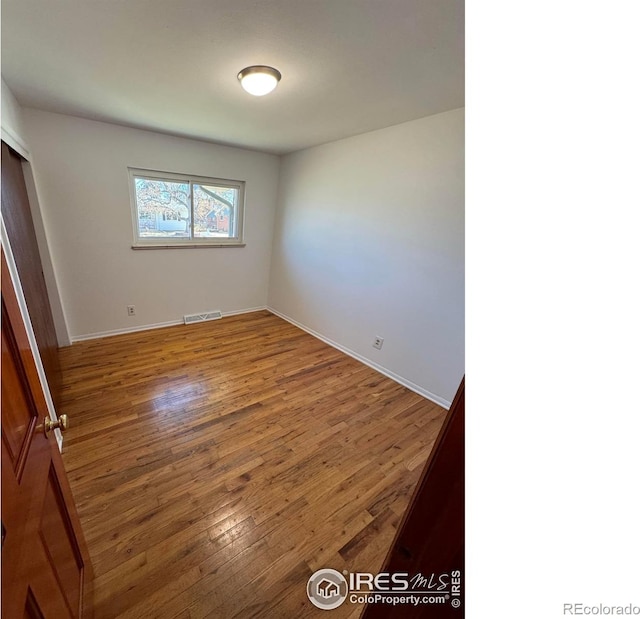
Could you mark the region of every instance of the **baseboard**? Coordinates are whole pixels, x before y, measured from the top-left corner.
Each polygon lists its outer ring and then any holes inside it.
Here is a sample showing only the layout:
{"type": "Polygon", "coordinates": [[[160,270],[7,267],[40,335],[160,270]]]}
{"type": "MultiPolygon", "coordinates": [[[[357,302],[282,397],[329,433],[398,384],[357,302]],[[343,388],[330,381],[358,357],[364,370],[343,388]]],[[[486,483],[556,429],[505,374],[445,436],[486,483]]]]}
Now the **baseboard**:
{"type": "Polygon", "coordinates": [[[224,317],[238,315],[255,312],[267,310],[266,305],[257,307],[246,309],[230,311],[226,312],[222,312],[222,316],[224,317]]]}
{"type": "MultiPolygon", "coordinates": [[[[377,371],[390,379],[448,410],[451,406],[451,402],[431,392],[403,377],[327,337],[269,306],[261,306],[252,308],[222,312],[222,317],[232,316],[266,310],[299,328],[320,340],[377,371]]],[[[93,333],[71,337],[72,343],[130,333],[184,324],[182,320],[170,321],[127,328],[93,333]]]]}
{"type": "Polygon", "coordinates": [[[330,339],[314,330],[267,305],[266,309],[277,316],[299,328],[320,340],[366,365],[414,392],[448,410],[451,406],[451,402],[429,391],[407,379],[370,360],[356,352],[330,339]]]}
{"type": "Polygon", "coordinates": [[[175,321],[170,321],[145,325],[141,325],[127,328],[104,331],[75,336],[71,337],[72,344],[77,342],[114,336],[118,335],[143,331],[184,324],[183,320],[173,320],[175,321]]]}
{"type": "MultiPolygon", "coordinates": [[[[143,325],[121,329],[98,332],[71,337],[71,343],[89,340],[143,331],[144,331],[185,324],[183,320],[174,320],[165,322],[143,325]]],[[[232,316],[259,311],[267,309],[266,305],[252,308],[222,312],[222,317],[232,316]]]]}

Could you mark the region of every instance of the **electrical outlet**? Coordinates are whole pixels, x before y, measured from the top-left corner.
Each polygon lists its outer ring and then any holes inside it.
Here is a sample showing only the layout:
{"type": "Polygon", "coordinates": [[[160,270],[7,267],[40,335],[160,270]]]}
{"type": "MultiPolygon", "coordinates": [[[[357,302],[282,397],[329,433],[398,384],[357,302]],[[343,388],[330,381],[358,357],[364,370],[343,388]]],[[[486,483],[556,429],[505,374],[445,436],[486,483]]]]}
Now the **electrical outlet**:
{"type": "Polygon", "coordinates": [[[382,347],[384,342],[384,338],[377,336],[376,336],[373,343],[373,347],[380,350],[382,347]]]}
{"type": "Polygon", "coordinates": [[[135,307],[134,305],[131,305],[127,306],[127,312],[129,316],[133,316],[136,314],[135,307]]]}

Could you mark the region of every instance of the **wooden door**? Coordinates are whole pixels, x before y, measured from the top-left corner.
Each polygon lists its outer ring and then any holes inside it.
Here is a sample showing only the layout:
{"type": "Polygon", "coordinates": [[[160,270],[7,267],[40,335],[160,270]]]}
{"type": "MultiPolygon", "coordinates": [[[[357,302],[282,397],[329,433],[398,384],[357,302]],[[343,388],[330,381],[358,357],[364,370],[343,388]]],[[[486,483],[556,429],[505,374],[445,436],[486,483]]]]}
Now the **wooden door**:
{"type": "Polygon", "coordinates": [[[2,203],[2,214],[18,271],[40,355],[47,377],[47,381],[56,409],[60,408],[61,384],[61,374],[58,353],[58,344],[31,213],[22,167],[22,157],[2,141],[2,203]]]}
{"type": "Polygon", "coordinates": [[[434,580],[445,573],[450,596],[447,605],[401,606],[373,604],[366,607],[363,619],[387,619],[397,617],[406,619],[422,617],[436,619],[462,619],[464,615],[464,443],[465,388],[463,377],[449,412],[441,429],[383,567],[382,572],[405,572],[413,576],[419,573],[424,576],[435,574],[434,580]]]}
{"type": "Polygon", "coordinates": [[[47,619],[64,619],[90,616],[83,609],[83,596],[88,603],[88,589],[92,578],[88,553],[62,461],[53,432],[47,438],[43,430],[47,407],[4,254],[2,250],[2,377],[1,426],[2,492],[2,617],[8,619],[42,618],[47,619]]]}

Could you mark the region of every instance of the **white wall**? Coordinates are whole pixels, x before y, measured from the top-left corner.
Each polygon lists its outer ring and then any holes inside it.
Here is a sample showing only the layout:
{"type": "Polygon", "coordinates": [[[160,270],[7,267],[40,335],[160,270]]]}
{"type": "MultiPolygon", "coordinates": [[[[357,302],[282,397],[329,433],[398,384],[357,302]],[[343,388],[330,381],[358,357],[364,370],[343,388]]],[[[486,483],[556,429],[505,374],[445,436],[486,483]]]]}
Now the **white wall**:
{"type": "Polygon", "coordinates": [[[72,339],[176,321],[184,314],[212,308],[232,313],[265,305],[430,398],[448,405],[464,372],[464,110],[456,110],[295,153],[284,158],[25,108],[21,116],[32,159],[44,225],[72,339]],[[143,251],[130,250],[133,237],[126,166],[246,180],[246,247],[143,251]],[[386,338],[382,351],[374,350],[370,344],[376,335],[386,338]],[[128,304],[136,304],[136,317],[126,315],[128,304]],[[279,172],[278,210],[275,214],[279,172]]]}
{"type": "Polygon", "coordinates": [[[56,274],[49,251],[49,245],[41,214],[39,198],[31,164],[31,155],[26,138],[26,131],[23,118],[23,111],[13,94],[2,78],[2,104],[1,113],[2,139],[10,146],[24,157],[22,168],[37,242],[58,343],[61,347],[71,344],[58,287],[56,274]]]}
{"type": "Polygon", "coordinates": [[[213,309],[231,312],[263,307],[266,303],[279,163],[278,156],[265,154],[25,108],[23,114],[47,236],[72,339],[99,333],[135,328],[180,320],[183,314],[213,309]],[[135,251],[130,248],[133,240],[127,166],[246,181],[244,248],[208,248],[135,251]],[[127,316],[126,305],[136,305],[136,316],[127,316]]]}
{"type": "Polygon", "coordinates": [[[423,394],[447,405],[452,399],[464,372],[464,110],[459,109],[294,153],[282,159],[270,282],[269,307],[383,370],[423,394]],[[386,338],[382,350],[371,348],[374,335],[386,338]]]}

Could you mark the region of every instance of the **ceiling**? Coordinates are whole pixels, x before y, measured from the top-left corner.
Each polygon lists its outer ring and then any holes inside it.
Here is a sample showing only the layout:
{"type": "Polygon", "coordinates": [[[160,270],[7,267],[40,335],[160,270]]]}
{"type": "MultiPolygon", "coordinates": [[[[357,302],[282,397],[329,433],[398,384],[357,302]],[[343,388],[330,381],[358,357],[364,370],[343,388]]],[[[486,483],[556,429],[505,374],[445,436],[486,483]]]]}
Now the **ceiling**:
{"type": "Polygon", "coordinates": [[[2,0],[2,74],[20,105],[280,154],[464,106],[464,0],[49,0],[2,0]],[[284,76],[276,91],[264,97],[253,97],[242,90],[235,76],[242,68],[255,64],[272,65],[284,76]]]}

